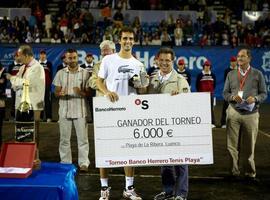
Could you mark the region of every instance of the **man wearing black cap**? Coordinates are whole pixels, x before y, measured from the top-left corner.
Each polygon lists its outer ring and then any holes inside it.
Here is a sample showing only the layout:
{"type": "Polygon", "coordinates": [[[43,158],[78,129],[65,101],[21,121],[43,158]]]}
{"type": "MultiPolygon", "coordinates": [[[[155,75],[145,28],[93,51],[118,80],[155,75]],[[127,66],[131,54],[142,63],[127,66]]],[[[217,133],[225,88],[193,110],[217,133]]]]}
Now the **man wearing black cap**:
{"type": "MultiPolygon", "coordinates": [[[[91,76],[93,71],[94,65],[94,58],[92,53],[87,53],[85,59],[85,63],[81,65],[80,66],[80,67],[86,69],[90,74],[90,78],[91,76]]],[[[91,90],[90,95],[87,99],[89,103],[89,105],[91,116],[91,120],[88,122],[92,122],[93,120],[93,114],[92,109],[93,111],[93,97],[97,96],[96,95],[96,91],[95,90],[91,90]]]]}
{"type": "MultiPolygon", "coordinates": [[[[224,83],[225,83],[227,75],[230,71],[238,69],[237,68],[237,58],[234,56],[233,55],[230,59],[230,65],[226,70],[225,68],[224,75],[224,83]]],[[[226,111],[228,107],[228,102],[224,100],[223,105],[222,113],[221,122],[221,128],[226,128],[226,111]]]]}
{"type": "Polygon", "coordinates": [[[66,67],[67,67],[67,59],[65,54],[64,52],[61,56],[62,63],[61,64],[57,66],[57,71],[55,72],[57,72],[62,69],[66,67]]]}
{"type": "MultiPolygon", "coordinates": [[[[45,119],[47,122],[51,122],[52,116],[52,109],[51,96],[51,92],[52,74],[52,64],[51,62],[47,60],[47,55],[45,50],[41,50],[39,56],[39,63],[43,66],[45,74],[45,95],[44,99],[45,105],[45,119]]],[[[44,117],[44,111],[43,113],[43,119],[44,117]]]]}
{"type": "Polygon", "coordinates": [[[87,53],[86,57],[85,58],[85,63],[80,66],[80,67],[86,69],[89,73],[90,71],[90,77],[91,75],[93,70],[94,64],[94,58],[92,53],[87,53]]]}

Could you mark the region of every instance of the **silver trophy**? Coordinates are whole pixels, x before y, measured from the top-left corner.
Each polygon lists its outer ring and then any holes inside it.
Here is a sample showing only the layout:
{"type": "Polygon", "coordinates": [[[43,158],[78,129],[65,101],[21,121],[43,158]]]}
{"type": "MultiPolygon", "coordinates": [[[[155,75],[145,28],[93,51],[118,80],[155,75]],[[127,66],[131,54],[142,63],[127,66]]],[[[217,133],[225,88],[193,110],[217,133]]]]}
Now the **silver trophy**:
{"type": "Polygon", "coordinates": [[[149,83],[149,77],[145,71],[140,71],[139,75],[135,75],[133,78],[133,80],[134,88],[141,88],[148,87],[149,83]]]}

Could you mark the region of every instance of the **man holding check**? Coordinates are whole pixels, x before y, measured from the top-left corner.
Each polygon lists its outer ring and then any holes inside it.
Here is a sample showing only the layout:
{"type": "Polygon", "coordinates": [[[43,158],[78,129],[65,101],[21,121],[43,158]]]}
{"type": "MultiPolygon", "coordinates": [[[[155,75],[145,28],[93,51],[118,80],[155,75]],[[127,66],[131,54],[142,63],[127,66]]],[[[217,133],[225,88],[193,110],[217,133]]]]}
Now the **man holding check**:
{"type": "MultiPolygon", "coordinates": [[[[147,77],[144,77],[144,84],[142,84],[141,77],[140,75],[144,74],[144,68],[142,63],[132,56],[132,48],[134,44],[134,33],[132,28],[127,27],[123,27],[119,34],[120,52],[109,55],[103,58],[100,66],[100,70],[98,74],[97,85],[98,89],[112,102],[118,101],[119,96],[125,96],[130,94],[145,93],[147,84],[147,77]]],[[[127,199],[136,200],[141,200],[142,198],[136,194],[133,182],[134,182],[134,167],[124,167],[126,184],[123,193],[123,197],[127,199]]],[[[108,187],[108,171],[105,169],[100,169],[101,179],[101,195],[100,200],[105,200],[109,199],[109,193],[110,187],[108,187]]]]}
{"type": "MultiPolygon", "coordinates": [[[[158,53],[159,72],[150,79],[150,85],[149,83],[148,93],[153,94],[165,93],[169,93],[172,95],[176,95],[180,93],[185,93],[190,92],[190,88],[188,83],[184,77],[176,72],[173,68],[173,64],[175,56],[174,51],[170,48],[161,48],[158,53]]],[[[173,166],[162,166],[161,171],[163,190],[160,194],[156,195],[154,199],[157,200],[167,200],[171,199],[184,200],[187,198],[188,190],[188,165],[177,165],[173,166]]]]}

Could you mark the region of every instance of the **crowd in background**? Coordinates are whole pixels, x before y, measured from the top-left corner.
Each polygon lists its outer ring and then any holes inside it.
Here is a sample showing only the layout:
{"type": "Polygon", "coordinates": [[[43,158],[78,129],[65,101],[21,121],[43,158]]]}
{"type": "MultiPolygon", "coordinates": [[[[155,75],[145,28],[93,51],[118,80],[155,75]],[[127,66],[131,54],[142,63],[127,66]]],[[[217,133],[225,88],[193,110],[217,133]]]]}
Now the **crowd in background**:
{"type": "Polygon", "coordinates": [[[30,19],[15,17],[12,21],[5,17],[0,21],[0,43],[69,43],[92,44],[100,44],[103,40],[107,39],[118,42],[118,34],[123,24],[132,26],[135,32],[135,44],[140,45],[163,45],[174,46],[191,45],[208,46],[219,45],[235,47],[239,45],[245,45],[253,47],[262,47],[270,45],[270,15],[265,18],[260,18],[253,24],[244,25],[241,21],[241,15],[243,10],[255,10],[268,11],[269,1],[248,0],[242,1],[229,1],[223,2],[225,8],[225,12],[222,16],[218,16],[214,22],[209,9],[213,6],[214,0],[175,0],[171,1],[159,0],[142,0],[138,1],[130,0],[63,0],[58,3],[59,12],[54,15],[48,13],[47,4],[51,1],[20,1],[16,6],[21,7],[32,8],[30,19]],[[123,15],[122,11],[127,9],[152,10],[193,10],[197,11],[197,19],[194,23],[191,19],[180,15],[175,18],[171,16],[161,21],[154,21],[150,23],[143,22],[139,17],[135,17],[132,22],[123,15]],[[91,8],[101,9],[102,16],[102,20],[95,18],[90,11],[91,8]],[[234,15],[238,21],[235,26],[231,27],[231,17],[234,15]],[[117,10],[113,15],[112,10],[117,10]]]}

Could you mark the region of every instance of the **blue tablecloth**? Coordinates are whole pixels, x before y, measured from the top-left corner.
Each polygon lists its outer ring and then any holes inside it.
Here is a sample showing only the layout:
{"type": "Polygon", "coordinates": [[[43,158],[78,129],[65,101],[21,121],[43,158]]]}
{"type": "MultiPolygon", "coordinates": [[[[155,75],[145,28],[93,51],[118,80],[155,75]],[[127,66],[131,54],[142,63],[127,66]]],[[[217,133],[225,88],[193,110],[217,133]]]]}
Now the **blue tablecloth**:
{"type": "Polygon", "coordinates": [[[7,200],[78,200],[78,193],[74,178],[76,172],[76,168],[74,165],[70,164],[50,163],[42,162],[40,170],[34,170],[32,174],[27,178],[23,179],[13,178],[0,178],[0,199],[7,200]]]}

